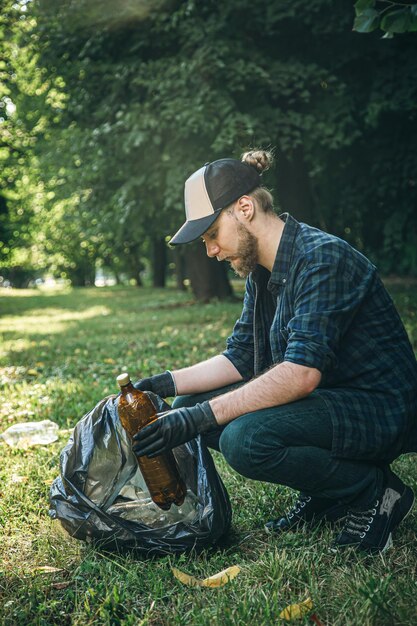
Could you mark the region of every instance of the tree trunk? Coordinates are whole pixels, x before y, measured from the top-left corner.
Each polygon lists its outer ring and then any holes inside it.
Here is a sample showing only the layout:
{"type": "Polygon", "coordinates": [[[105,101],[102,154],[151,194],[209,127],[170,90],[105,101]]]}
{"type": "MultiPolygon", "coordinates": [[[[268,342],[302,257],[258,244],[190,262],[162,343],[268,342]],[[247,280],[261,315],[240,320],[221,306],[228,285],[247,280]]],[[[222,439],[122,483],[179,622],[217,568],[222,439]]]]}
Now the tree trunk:
{"type": "Polygon", "coordinates": [[[87,262],[82,262],[76,267],[70,270],[66,270],[70,279],[71,283],[74,287],[81,287],[94,286],[95,276],[95,266],[90,263],[86,261],[87,262]]]}
{"type": "Polygon", "coordinates": [[[226,263],[220,263],[215,259],[210,259],[206,254],[204,246],[199,242],[195,244],[189,244],[186,248],[185,254],[187,271],[187,275],[190,280],[193,294],[196,299],[203,302],[207,302],[214,298],[224,300],[233,298],[233,291],[227,276],[227,270],[226,263]]]}
{"type": "Polygon", "coordinates": [[[277,196],[280,210],[291,213],[297,220],[310,224],[314,223],[312,195],[307,167],[304,159],[303,146],[299,146],[290,153],[286,155],[281,153],[278,161],[277,190],[277,196]]]}
{"type": "Polygon", "coordinates": [[[144,270],[144,265],[141,259],[141,250],[138,246],[133,244],[129,246],[128,250],[128,257],[130,268],[130,275],[136,282],[136,287],[143,287],[143,281],[140,273],[144,270]]]}
{"type": "Polygon", "coordinates": [[[135,269],[132,272],[132,277],[136,282],[136,286],[139,287],[143,287],[143,281],[141,276],[141,272],[143,268],[141,266],[135,265],[135,269]]]}
{"type": "Polygon", "coordinates": [[[166,277],[167,253],[167,245],[164,238],[154,238],[152,242],[152,265],[153,287],[165,287],[166,277]]]}

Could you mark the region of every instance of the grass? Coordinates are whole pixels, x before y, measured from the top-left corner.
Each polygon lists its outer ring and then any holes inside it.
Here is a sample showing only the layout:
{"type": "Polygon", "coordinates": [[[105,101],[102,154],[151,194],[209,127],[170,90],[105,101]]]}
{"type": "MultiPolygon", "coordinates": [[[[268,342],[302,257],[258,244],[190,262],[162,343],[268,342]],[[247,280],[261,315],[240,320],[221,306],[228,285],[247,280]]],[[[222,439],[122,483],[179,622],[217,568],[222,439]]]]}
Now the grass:
{"type": "MultiPolygon", "coordinates": [[[[29,290],[1,290],[0,295],[2,341],[0,348],[0,432],[15,422],[51,419],[61,426],[59,442],[22,451],[0,443],[0,625],[150,625],[270,625],[282,623],[278,615],[285,606],[312,597],[316,614],[323,624],[335,626],[398,626],[416,624],[416,541],[417,513],[412,513],[397,532],[394,549],[372,558],[354,553],[334,554],[328,550],[334,531],[328,527],[271,538],[263,532],[263,522],[283,510],[291,501],[293,493],[288,489],[244,479],[227,467],[220,454],[214,453],[216,464],[228,489],[233,509],[232,531],[219,547],[202,553],[147,560],[132,554],[107,554],[69,537],[58,523],[48,517],[48,495],[51,482],[59,474],[59,453],[68,438],[68,430],[100,399],[116,390],[115,376],[127,369],[134,378],[186,365],[220,352],[240,309],[240,303],[217,303],[201,306],[190,302],[189,295],[170,290],[115,288],[51,291],[29,290]],[[220,589],[187,588],[172,576],[171,565],[198,577],[207,577],[235,563],[242,568],[236,579],[220,589]],[[53,566],[61,571],[46,573],[35,568],[53,566]]],[[[417,351],[417,292],[395,284],[390,288],[417,351]]],[[[395,461],[395,469],[416,489],[416,455],[407,455],[395,461]]],[[[311,623],[307,617],[298,624],[311,623]]]]}

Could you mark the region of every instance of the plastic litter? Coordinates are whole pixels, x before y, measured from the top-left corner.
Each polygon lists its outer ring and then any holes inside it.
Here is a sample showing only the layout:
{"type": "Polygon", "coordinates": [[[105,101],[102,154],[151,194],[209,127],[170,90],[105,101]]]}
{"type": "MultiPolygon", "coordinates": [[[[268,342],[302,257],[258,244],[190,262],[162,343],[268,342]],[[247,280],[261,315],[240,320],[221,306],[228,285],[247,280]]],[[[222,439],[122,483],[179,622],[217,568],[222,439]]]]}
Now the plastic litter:
{"type": "Polygon", "coordinates": [[[59,425],[49,420],[42,420],[44,421],[19,423],[11,426],[2,433],[0,435],[9,446],[16,448],[25,449],[37,445],[46,445],[54,442],[58,440],[59,425]]]}
{"type": "MultiPolygon", "coordinates": [[[[201,549],[212,545],[229,530],[231,518],[231,508],[227,492],[217,472],[211,455],[199,437],[173,451],[187,489],[187,494],[182,506],[172,505],[169,511],[163,511],[152,501],[140,471],[128,437],[120,423],[117,410],[118,398],[113,396],[103,400],[78,422],[67,445],[61,453],[60,462],[61,475],[53,483],[50,494],[50,517],[59,520],[69,534],[75,538],[95,543],[108,550],[135,549],[146,555],[161,555],[201,549]]],[[[171,407],[156,395],[148,393],[159,412],[171,407]]]]}

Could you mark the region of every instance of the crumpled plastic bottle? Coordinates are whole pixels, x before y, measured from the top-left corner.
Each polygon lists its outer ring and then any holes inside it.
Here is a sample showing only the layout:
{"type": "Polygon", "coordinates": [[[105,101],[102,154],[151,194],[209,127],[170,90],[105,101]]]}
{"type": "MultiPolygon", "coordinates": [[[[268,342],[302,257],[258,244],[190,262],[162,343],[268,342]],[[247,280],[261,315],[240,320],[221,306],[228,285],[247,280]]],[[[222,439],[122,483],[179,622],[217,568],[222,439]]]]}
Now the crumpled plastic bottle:
{"type": "Polygon", "coordinates": [[[19,423],[11,426],[2,433],[0,435],[7,444],[15,448],[26,449],[32,446],[39,445],[45,445],[58,440],[59,425],[49,420],[42,420],[44,421],[19,423]]]}

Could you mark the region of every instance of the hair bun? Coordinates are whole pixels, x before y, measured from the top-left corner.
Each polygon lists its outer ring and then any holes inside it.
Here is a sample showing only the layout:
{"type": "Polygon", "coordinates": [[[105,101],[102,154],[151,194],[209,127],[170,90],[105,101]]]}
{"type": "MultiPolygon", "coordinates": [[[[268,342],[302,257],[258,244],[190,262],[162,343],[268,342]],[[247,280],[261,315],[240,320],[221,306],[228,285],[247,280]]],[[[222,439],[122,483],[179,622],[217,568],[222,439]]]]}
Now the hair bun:
{"type": "Polygon", "coordinates": [[[242,155],[241,160],[255,168],[259,174],[266,170],[272,165],[273,161],[273,155],[271,151],[268,151],[259,149],[256,149],[246,152],[242,155]]]}

